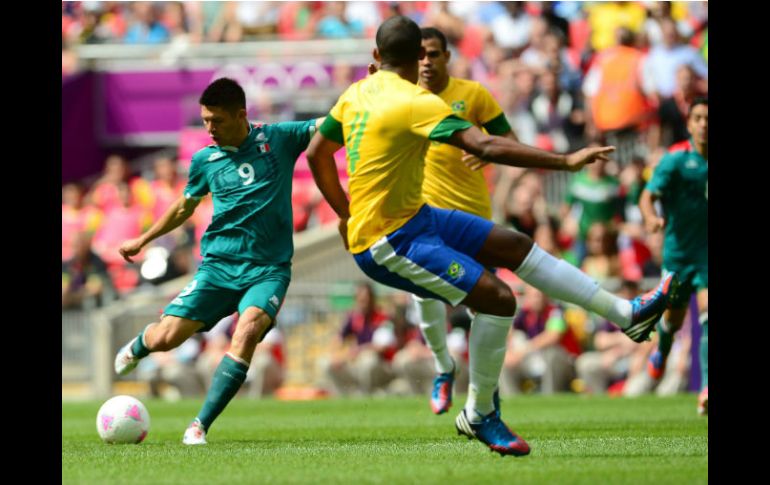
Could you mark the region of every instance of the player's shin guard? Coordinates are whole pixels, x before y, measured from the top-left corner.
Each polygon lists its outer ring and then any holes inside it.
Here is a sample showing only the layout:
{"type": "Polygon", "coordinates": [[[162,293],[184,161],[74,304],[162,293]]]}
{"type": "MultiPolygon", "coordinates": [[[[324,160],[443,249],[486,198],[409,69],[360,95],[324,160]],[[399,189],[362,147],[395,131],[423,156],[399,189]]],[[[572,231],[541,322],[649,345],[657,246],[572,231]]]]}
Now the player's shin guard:
{"type": "Polygon", "coordinates": [[[708,312],[706,311],[700,315],[700,321],[702,326],[701,331],[701,335],[699,347],[699,354],[701,374],[701,389],[708,386],[708,312]]]}
{"type": "Polygon", "coordinates": [[[477,313],[473,319],[471,327],[469,343],[469,391],[465,408],[467,415],[471,422],[479,420],[494,410],[493,394],[498,384],[506,350],[507,336],[513,320],[512,316],[503,317],[486,314],[477,313]]]}
{"type": "Polygon", "coordinates": [[[433,299],[423,299],[414,295],[413,298],[419,321],[419,326],[427,345],[431,350],[434,356],[434,362],[437,373],[449,373],[453,371],[454,365],[447,348],[446,315],[446,309],[445,305],[442,301],[433,299]]]}
{"type": "Polygon", "coordinates": [[[227,353],[222,359],[214,374],[210,388],[207,394],[205,402],[198,416],[199,419],[205,430],[208,430],[210,426],[235,395],[245,380],[249,366],[247,362],[239,358],[227,353]]]}

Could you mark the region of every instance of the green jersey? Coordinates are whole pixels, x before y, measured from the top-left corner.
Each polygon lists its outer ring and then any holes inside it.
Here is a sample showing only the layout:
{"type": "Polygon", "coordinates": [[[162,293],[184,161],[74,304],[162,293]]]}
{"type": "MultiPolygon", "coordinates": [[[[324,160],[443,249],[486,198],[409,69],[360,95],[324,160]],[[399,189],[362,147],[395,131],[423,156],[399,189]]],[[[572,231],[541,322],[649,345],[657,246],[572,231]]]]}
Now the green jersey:
{"type": "Polygon", "coordinates": [[[619,180],[615,177],[605,175],[598,179],[593,179],[585,172],[580,172],[575,175],[570,184],[566,199],[567,205],[579,205],[579,238],[585,241],[589,228],[596,222],[606,223],[612,220],[614,216],[619,215],[621,205],[619,180]]]}
{"type": "Polygon", "coordinates": [[[261,264],[276,264],[289,263],[293,254],[293,222],[291,200],[293,170],[297,158],[307,147],[315,129],[315,120],[251,125],[247,139],[238,147],[211,145],[195,153],[192,159],[188,182],[184,192],[187,198],[198,198],[212,192],[214,210],[212,221],[201,240],[201,255],[261,264]]]}
{"type": "Polygon", "coordinates": [[[663,256],[664,266],[671,267],[687,262],[707,260],[708,256],[708,161],[695,150],[690,140],[673,145],[659,163],[646,187],[651,192],[660,198],[666,222],[663,256]]]}

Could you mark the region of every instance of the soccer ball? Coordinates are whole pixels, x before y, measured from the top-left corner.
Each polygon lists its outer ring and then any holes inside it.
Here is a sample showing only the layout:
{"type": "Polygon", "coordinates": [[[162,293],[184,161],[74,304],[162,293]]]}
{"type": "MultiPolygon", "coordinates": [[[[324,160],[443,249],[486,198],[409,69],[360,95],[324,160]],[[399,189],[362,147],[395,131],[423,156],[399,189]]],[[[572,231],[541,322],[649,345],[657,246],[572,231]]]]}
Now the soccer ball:
{"type": "Polygon", "coordinates": [[[105,443],[115,444],[141,443],[147,435],[150,424],[150,416],[145,406],[136,398],[125,395],[118,395],[105,402],[98,411],[96,422],[98,434],[105,443]]]}

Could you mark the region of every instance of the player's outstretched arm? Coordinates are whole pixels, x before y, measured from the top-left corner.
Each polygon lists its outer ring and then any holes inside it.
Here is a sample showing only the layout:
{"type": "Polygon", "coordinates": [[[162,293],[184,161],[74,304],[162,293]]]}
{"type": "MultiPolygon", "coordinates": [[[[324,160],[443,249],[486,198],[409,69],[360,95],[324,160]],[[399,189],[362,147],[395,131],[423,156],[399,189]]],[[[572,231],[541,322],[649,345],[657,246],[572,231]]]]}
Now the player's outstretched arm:
{"type": "Polygon", "coordinates": [[[183,195],[172,204],[158,221],[157,221],[144,233],[139,237],[123,242],[119,248],[119,252],[124,259],[129,262],[133,262],[132,257],[139,253],[144,246],[153,240],[169,232],[178,227],[190,217],[199,203],[199,199],[191,198],[187,198],[183,195]]]}
{"type": "Polygon", "coordinates": [[[641,212],[646,230],[650,233],[655,233],[664,227],[664,219],[659,216],[655,208],[654,204],[658,197],[651,191],[645,188],[640,196],[639,203],[640,212],[641,212]]]}
{"type": "Polygon", "coordinates": [[[327,138],[318,131],[311,140],[306,153],[309,165],[316,184],[327,201],[340,219],[339,229],[346,248],[348,248],[347,237],[347,221],[350,216],[349,209],[349,202],[340,182],[334,157],[334,153],[340,149],[343,145],[327,138]]]}
{"type": "Polygon", "coordinates": [[[579,171],[586,163],[591,163],[598,159],[608,160],[607,154],[614,151],[614,147],[597,147],[585,148],[571,154],[561,155],[542,150],[520,143],[508,138],[485,134],[478,128],[473,126],[466,129],[454,132],[449,139],[448,143],[464,150],[483,160],[505,165],[528,168],[542,168],[558,170],[579,171]]]}

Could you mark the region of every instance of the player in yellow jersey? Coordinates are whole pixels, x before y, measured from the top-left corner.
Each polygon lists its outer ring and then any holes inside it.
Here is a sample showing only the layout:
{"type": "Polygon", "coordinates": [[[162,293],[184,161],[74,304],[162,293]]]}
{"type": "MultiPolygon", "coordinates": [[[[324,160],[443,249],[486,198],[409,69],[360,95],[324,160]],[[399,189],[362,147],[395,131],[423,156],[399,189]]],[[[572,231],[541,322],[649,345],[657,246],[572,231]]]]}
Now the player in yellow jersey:
{"type": "Polygon", "coordinates": [[[506,138],[485,134],[471,123],[455,116],[442,99],[417,85],[419,60],[425,55],[419,27],[407,17],[395,16],[382,23],[377,32],[374,56],[381,70],[346,89],[308,146],[307,155],[317,185],[340,219],[340,233],[360,268],[374,280],[427,298],[440,299],[452,305],[462,303],[474,310],[469,347],[469,392],[467,402],[455,421],[458,432],[477,439],[503,455],[527,455],[530,446],[506,426],[493,397],[501,371],[507,336],[517,305],[510,288],[484,266],[511,268],[526,282],[550,296],[582,306],[618,324],[635,342],[646,339],[666,306],[673,276],[667,276],[655,291],[633,301],[623,300],[601,289],[597,283],[566,262],[554,258],[536,246],[529,237],[463,211],[439,209],[426,205],[423,195],[424,159],[431,140],[449,143],[484,160],[508,165],[577,171],[587,163],[606,158],[612,147],[586,148],[572,154],[558,155],[530,147],[506,138]],[[341,186],[333,154],[345,144],[347,150],[350,202],[341,186]]]}
{"type": "MultiPolygon", "coordinates": [[[[488,133],[518,141],[508,122],[502,109],[486,88],[478,82],[450,77],[448,71],[448,64],[451,54],[447,49],[447,39],[440,30],[430,27],[421,28],[422,45],[426,53],[419,66],[419,85],[437,95],[447,104],[455,115],[485,129],[488,133]]],[[[426,156],[423,195],[429,205],[437,208],[461,210],[489,220],[492,216],[491,199],[486,181],[481,171],[470,169],[463,161],[464,151],[450,144],[432,141],[426,156]]],[[[430,402],[432,411],[436,414],[446,413],[452,405],[453,386],[457,370],[456,364],[449,354],[446,343],[446,307],[442,300],[413,297],[419,320],[419,326],[427,345],[432,351],[437,375],[434,379],[430,402]]]]}

